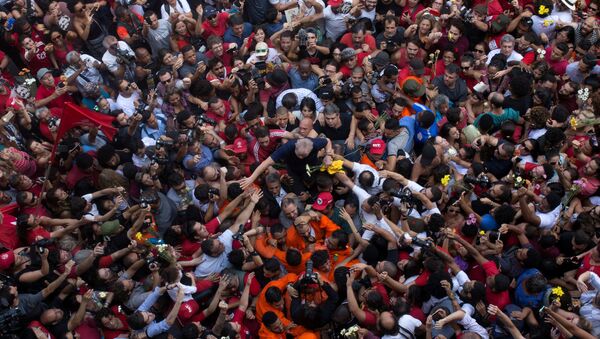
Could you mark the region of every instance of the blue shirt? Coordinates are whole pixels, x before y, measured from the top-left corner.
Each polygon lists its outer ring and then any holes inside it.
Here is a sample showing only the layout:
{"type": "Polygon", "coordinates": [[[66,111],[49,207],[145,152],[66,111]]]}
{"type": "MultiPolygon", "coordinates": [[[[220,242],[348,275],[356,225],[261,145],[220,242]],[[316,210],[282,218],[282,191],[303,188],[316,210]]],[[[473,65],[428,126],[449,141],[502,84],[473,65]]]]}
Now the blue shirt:
{"type": "Polygon", "coordinates": [[[313,91],[316,89],[319,83],[319,77],[315,74],[311,72],[306,80],[302,78],[299,72],[296,68],[291,68],[288,74],[291,82],[292,88],[304,88],[313,91]]]}
{"type": "Polygon", "coordinates": [[[249,37],[252,32],[252,25],[249,23],[245,22],[243,25],[243,29],[242,36],[240,37],[234,35],[231,27],[228,28],[225,33],[223,37],[224,42],[229,43],[236,43],[239,49],[240,48],[241,48],[243,44],[243,40],[248,37],[249,37]]]}
{"type": "Polygon", "coordinates": [[[192,159],[195,155],[188,154],[184,157],[183,162],[184,167],[188,170],[195,173],[199,173],[201,171],[213,161],[213,155],[210,149],[206,145],[201,145],[201,158],[199,162],[192,167],[188,167],[188,160],[192,159]]]}
{"type": "Polygon", "coordinates": [[[416,115],[420,112],[424,110],[428,110],[430,109],[421,104],[415,103],[412,107],[416,113],[412,116],[404,117],[399,122],[400,126],[407,128],[411,137],[416,145],[423,145],[429,138],[434,137],[438,135],[438,128],[435,122],[427,129],[420,127],[416,119],[416,115]]]}
{"type": "MultiPolygon", "coordinates": [[[[150,338],[154,337],[169,330],[171,326],[167,323],[166,319],[159,322],[153,321],[144,328],[146,335],[150,338]]],[[[159,294],[160,288],[156,287],[144,302],[138,307],[137,311],[142,312],[148,312],[150,309],[156,302],[161,295],[159,294]]]]}

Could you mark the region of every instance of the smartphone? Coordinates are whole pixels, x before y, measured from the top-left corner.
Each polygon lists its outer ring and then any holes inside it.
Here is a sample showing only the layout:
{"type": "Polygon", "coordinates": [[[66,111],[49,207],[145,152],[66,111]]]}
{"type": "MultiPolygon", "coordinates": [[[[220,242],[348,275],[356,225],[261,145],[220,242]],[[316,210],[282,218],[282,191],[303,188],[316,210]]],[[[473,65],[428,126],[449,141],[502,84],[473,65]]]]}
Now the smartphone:
{"type": "Polygon", "coordinates": [[[440,312],[443,310],[439,309],[433,314],[432,313],[432,318],[434,321],[438,321],[443,318],[440,312]]]}
{"type": "Polygon", "coordinates": [[[57,85],[58,88],[63,88],[65,87],[65,83],[63,82],[59,82],[57,85]]]}

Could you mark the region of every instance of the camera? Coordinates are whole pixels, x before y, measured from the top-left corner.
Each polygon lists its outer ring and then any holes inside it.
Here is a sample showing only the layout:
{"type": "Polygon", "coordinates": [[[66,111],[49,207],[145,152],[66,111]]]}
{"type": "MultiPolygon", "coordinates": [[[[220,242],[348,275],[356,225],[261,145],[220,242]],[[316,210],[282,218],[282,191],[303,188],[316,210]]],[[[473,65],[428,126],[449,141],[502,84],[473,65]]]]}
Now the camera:
{"type": "MultiPolygon", "coordinates": [[[[240,224],[239,229],[235,234],[233,234],[232,238],[241,242],[243,238],[244,232],[244,225],[242,224],[240,224]]],[[[211,189],[209,187],[209,193],[211,189]]]]}
{"type": "Polygon", "coordinates": [[[298,41],[299,39],[298,45],[304,47],[306,47],[308,44],[308,36],[306,30],[302,28],[298,32],[298,41]]]}
{"type": "Polygon", "coordinates": [[[156,164],[163,165],[169,163],[169,159],[168,157],[164,157],[155,155],[151,158],[151,162],[152,164],[156,164]]]}
{"type": "Polygon", "coordinates": [[[44,248],[45,249],[54,243],[55,242],[51,239],[42,239],[37,241],[32,245],[36,250],[40,254],[44,252],[44,248]]]}
{"type": "Polygon", "coordinates": [[[204,114],[200,114],[197,118],[197,122],[201,123],[205,124],[204,123],[215,126],[218,123],[213,119],[209,118],[205,115],[204,114]]]}
{"type": "Polygon", "coordinates": [[[131,64],[135,61],[135,57],[129,54],[127,50],[122,49],[116,46],[115,50],[117,61],[118,63],[125,64],[131,64]]]}
{"type": "Polygon", "coordinates": [[[47,123],[49,128],[52,129],[58,127],[58,126],[60,123],[60,119],[56,117],[50,117],[47,123]]]}
{"type": "Polygon", "coordinates": [[[413,237],[412,240],[412,244],[427,249],[429,249],[433,247],[433,242],[429,240],[424,240],[417,237],[413,237]]]}
{"type": "Polygon", "coordinates": [[[464,182],[473,186],[479,186],[483,188],[489,188],[493,185],[492,184],[490,180],[487,176],[483,175],[480,175],[476,177],[474,176],[467,175],[463,178],[464,182]]]}
{"type": "Polygon", "coordinates": [[[322,87],[329,85],[331,85],[333,82],[331,78],[327,76],[323,76],[319,79],[322,87]]]}
{"type": "Polygon", "coordinates": [[[21,331],[24,327],[25,314],[20,308],[4,307],[4,311],[0,311],[0,334],[2,337],[7,336],[11,334],[15,334],[21,331]]]}
{"type": "Polygon", "coordinates": [[[174,142],[170,140],[158,139],[156,143],[155,148],[158,149],[164,148],[168,150],[172,148],[174,146],[174,142]]]}
{"type": "Polygon", "coordinates": [[[251,72],[251,79],[254,80],[260,90],[264,90],[265,88],[265,81],[262,75],[257,68],[253,68],[251,72]]]}
{"type": "Polygon", "coordinates": [[[309,259],[306,263],[305,272],[302,278],[301,283],[306,284],[313,283],[317,282],[317,277],[313,267],[313,261],[309,259]]]}

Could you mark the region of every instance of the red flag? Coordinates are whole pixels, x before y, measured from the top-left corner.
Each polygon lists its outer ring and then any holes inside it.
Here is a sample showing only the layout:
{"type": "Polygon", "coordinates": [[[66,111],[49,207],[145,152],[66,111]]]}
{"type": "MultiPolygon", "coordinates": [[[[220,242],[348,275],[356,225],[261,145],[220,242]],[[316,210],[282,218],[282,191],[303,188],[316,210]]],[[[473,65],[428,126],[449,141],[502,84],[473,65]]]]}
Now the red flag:
{"type": "Polygon", "coordinates": [[[79,106],[71,102],[66,102],[56,136],[56,143],[59,143],[63,136],[73,127],[85,125],[95,125],[110,139],[112,140],[117,130],[112,124],[114,117],[93,111],[87,108],[79,106]]]}

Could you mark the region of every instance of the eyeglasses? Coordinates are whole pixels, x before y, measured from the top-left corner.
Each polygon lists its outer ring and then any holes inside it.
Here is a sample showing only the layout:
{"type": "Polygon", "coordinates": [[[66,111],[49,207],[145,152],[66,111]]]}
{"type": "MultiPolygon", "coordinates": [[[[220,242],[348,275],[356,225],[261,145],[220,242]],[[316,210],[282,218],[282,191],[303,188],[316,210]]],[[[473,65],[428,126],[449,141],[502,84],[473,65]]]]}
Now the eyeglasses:
{"type": "Polygon", "coordinates": [[[163,85],[171,82],[172,78],[172,77],[166,80],[161,80],[161,82],[163,85]]]}
{"type": "Polygon", "coordinates": [[[474,52],[479,53],[485,53],[485,51],[480,49],[474,49],[474,52]]]}

